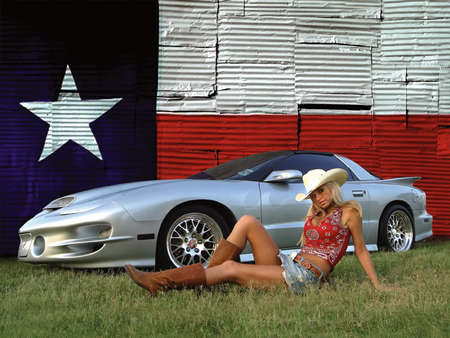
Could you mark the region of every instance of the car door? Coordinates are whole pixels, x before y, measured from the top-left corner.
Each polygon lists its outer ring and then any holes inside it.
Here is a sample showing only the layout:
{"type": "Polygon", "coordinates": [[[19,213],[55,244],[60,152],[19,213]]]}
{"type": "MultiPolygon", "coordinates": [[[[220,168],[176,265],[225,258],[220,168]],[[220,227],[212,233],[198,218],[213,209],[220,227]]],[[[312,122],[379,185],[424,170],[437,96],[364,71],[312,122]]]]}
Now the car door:
{"type": "Polygon", "coordinates": [[[290,249],[296,247],[301,235],[303,229],[304,219],[311,203],[310,199],[299,202],[296,201],[296,195],[301,192],[305,192],[304,186],[301,182],[291,183],[270,183],[260,182],[261,200],[261,218],[262,223],[275,241],[280,249],[290,249]]]}
{"type": "MultiPolygon", "coordinates": [[[[354,200],[358,202],[361,206],[363,211],[363,218],[362,222],[363,230],[363,236],[366,246],[376,244],[378,224],[378,222],[374,222],[371,212],[371,205],[370,192],[367,185],[359,181],[349,181],[343,185],[341,189],[344,201],[354,200]]],[[[352,239],[349,244],[353,245],[352,239]]]]}
{"type": "MultiPolygon", "coordinates": [[[[261,197],[261,220],[264,225],[280,248],[286,249],[295,247],[300,237],[303,230],[304,219],[311,204],[311,200],[306,200],[298,203],[295,198],[298,193],[305,192],[305,190],[302,180],[289,183],[260,183],[261,197]]],[[[344,200],[354,199],[361,203],[363,207],[367,205],[368,197],[367,191],[363,185],[359,184],[355,176],[349,168],[341,161],[336,158],[333,154],[312,152],[308,153],[303,152],[294,154],[278,162],[274,165],[273,170],[287,170],[291,169],[298,170],[305,174],[310,170],[320,168],[326,170],[334,168],[341,168],[347,171],[349,175],[348,181],[343,187],[344,200]]]]}

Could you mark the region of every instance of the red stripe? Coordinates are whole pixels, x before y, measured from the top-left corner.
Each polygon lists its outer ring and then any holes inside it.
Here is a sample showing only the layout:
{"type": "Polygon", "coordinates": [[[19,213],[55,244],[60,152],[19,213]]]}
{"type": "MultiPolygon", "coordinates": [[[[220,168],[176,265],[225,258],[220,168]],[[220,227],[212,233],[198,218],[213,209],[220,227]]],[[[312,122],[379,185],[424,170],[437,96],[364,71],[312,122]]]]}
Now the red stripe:
{"type": "Polygon", "coordinates": [[[235,158],[260,152],[283,149],[297,149],[297,115],[181,115],[157,114],[158,179],[186,177],[197,172],[235,158]]]}
{"type": "Polygon", "coordinates": [[[435,235],[450,237],[450,161],[450,116],[434,115],[413,115],[408,117],[396,115],[383,116],[361,115],[301,115],[300,133],[298,137],[298,116],[294,115],[180,115],[158,114],[157,119],[158,141],[158,179],[185,177],[207,168],[234,158],[263,151],[294,149],[304,149],[336,152],[352,159],[383,178],[406,176],[419,176],[423,178],[415,184],[427,193],[427,210],[434,216],[433,231],[435,235]]]}

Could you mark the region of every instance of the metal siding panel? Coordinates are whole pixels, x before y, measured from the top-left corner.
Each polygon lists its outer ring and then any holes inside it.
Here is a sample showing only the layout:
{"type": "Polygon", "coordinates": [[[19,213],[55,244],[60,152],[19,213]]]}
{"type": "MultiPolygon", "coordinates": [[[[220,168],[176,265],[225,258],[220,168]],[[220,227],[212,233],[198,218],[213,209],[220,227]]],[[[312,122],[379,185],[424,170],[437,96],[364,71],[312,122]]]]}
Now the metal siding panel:
{"type": "Polygon", "coordinates": [[[438,106],[438,102],[439,94],[438,96],[439,82],[411,82],[407,84],[406,91],[406,106],[408,113],[413,114],[437,114],[439,110],[438,106]]]}
{"type": "Polygon", "coordinates": [[[394,20],[417,19],[426,19],[431,20],[435,19],[450,18],[450,8],[448,0],[436,0],[428,1],[430,0],[415,1],[393,0],[383,0],[383,16],[385,20],[394,20]]]}
{"type": "Polygon", "coordinates": [[[432,81],[437,82],[439,81],[442,65],[437,62],[409,63],[405,63],[387,62],[378,56],[375,51],[373,54],[373,60],[372,79],[377,80],[398,82],[415,81],[425,81],[430,82],[432,81]]]}
{"type": "Polygon", "coordinates": [[[250,16],[280,16],[284,17],[288,14],[288,10],[295,5],[292,0],[245,0],[245,15],[250,16]]]}
{"type": "Polygon", "coordinates": [[[243,114],[254,113],[272,113],[297,114],[297,106],[295,100],[295,76],[293,66],[289,66],[281,64],[226,64],[218,63],[217,107],[217,111],[221,113],[239,113],[243,114]]]}
{"type": "Polygon", "coordinates": [[[324,44],[296,44],[295,55],[296,83],[296,92],[297,102],[301,104],[310,103],[325,103],[338,102],[342,104],[354,104],[359,101],[371,104],[371,53],[370,48],[351,46],[344,46],[324,44]]]}
{"type": "Polygon", "coordinates": [[[303,18],[297,19],[297,34],[296,43],[331,43],[372,47],[377,47],[378,43],[377,35],[379,20],[375,19],[343,18],[341,19],[335,18],[303,18]]]}
{"type": "Polygon", "coordinates": [[[219,22],[218,36],[219,52],[217,63],[275,63],[292,64],[294,58],[295,38],[295,21],[288,18],[254,17],[229,16],[222,18],[219,22]]]}
{"type": "Polygon", "coordinates": [[[399,20],[395,21],[384,21],[381,23],[380,44],[380,56],[384,62],[411,63],[409,62],[433,62],[446,63],[450,62],[450,20],[399,20]]]}
{"type": "Polygon", "coordinates": [[[223,17],[224,16],[244,16],[245,14],[245,1],[247,0],[219,0],[219,18],[223,17]]]}
{"type": "Polygon", "coordinates": [[[215,47],[216,43],[217,22],[216,21],[218,4],[216,0],[197,0],[193,1],[183,0],[159,0],[159,25],[160,29],[159,38],[159,46],[185,46],[208,47],[215,47]]]}
{"type": "Polygon", "coordinates": [[[334,1],[306,1],[302,0],[286,1],[262,0],[245,0],[245,15],[260,16],[278,16],[311,17],[345,18],[349,17],[360,18],[380,18],[381,6],[381,0],[370,0],[366,1],[362,0],[334,1]]]}
{"type": "Polygon", "coordinates": [[[330,146],[335,149],[360,148],[366,148],[370,146],[372,141],[371,137],[372,119],[372,115],[357,115],[356,119],[354,114],[342,115],[302,115],[301,116],[300,148],[305,149],[318,150],[329,149],[330,146]],[[331,126],[325,129],[324,126],[331,126]]]}
{"type": "Polygon", "coordinates": [[[216,113],[216,98],[177,98],[179,97],[171,98],[159,97],[157,103],[157,113],[166,113],[170,112],[179,113],[216,113]]]}
{"type": "Polygon", "coordinates": [[[381,16],[381,0],[358,0],[336,1],[316,1],[294,0],[294,6],[290,6],[287,10],[290,15],[297,17],[304,17],[308,18],[313,17],[342,18],[346,18],[350,17],[355,18],[362,18],[379,19],[381,16]]]}
{"type": "Polygon", "coordinates": [[[159,81],[158,96],[179,97],[207,97],[213,94],[215,90],[216,76],[216,48],[202,48],[171,46],[160,46],[159,51],[159,81]]]}
{"type": "Polygon", "coordinates": [[[173,150],[168,150],[159,146],[157,157],[157,161],[158,179],[186,178],[196,173],[198,173],[208,168],[218,165],[217,154],[211,151],[201,151],[187,150],[185,149],[174,152],[173,150]]]}
{"type": "Polygon", "coordinates": [[[217,112],[223,113],[297,113],[297,108],[295,101],[295,78],[293,65],[295,42],[295,21],[275,18],[241,17],[231,16],[220,19],[218,40],[219,44],[219,51],[217,69],[217,112]]]}
{"type": "Polygon", "coordinates": [[[373,81],[373,87],[374,105],[373,109],[375,114],[406,114],[406,83],[395,82],[373,81]]]}
{"type": "Polygon", "coordinates": [[[433,227],[433,234],[439,236],[450,236],[450,230],[448,226],[450,219],[450,210],[447,197],[450,193],[450,154],[440,154],[437,150],[438,125],[450,125],[450,117],[443,117],[439,115],[410,115],[406,123],[405,115],[391,115],[363,116],[359,115],[337,116],[325,116],[321,114],[301,116],[300,149],[316,149],[339,153],[352,159],[383,178],[389,178],[407,176],[419,176],[423,177],[415,185],[427,193],[427,210],[434,216],[433,227]],[[332,125],[332,128],[324,128],[325,125],[332,125]],[[359,135],[357,130],[364,130],[359,135]],[[371,142],[366,138],[371,135],[371,142]],[[356,142],[355,146],[350,145],[356,142]]]}
{"type": "Polygon", "coordinates": [[[442,114],[450,114],[450,67],[442,67],[441,70],[439,78],[439,113],[442,114]]]}
{"type": "Polygon", "coordinates": [[[158,134],[158,178],[177,178],[184,177],[230,159],[238,157],[244,154],[251,154],[264,151],[283,149],[297,149],[297,115],[271,115],[267,114],[253,115],[182,115],[158,114],[157,118],[158,134]],[[211,165],[211,158],[210,154],[215,154],[216,163],[211,165]],[[253,131],[251,133],[243,132],[249,130],[253,131]],[[179,168],[176,172],[177,163],[179,168]],[[201,154],[205,154],[204,159],[201,154]],[[200,164],[196,163],[196,158],[200,164]]]}

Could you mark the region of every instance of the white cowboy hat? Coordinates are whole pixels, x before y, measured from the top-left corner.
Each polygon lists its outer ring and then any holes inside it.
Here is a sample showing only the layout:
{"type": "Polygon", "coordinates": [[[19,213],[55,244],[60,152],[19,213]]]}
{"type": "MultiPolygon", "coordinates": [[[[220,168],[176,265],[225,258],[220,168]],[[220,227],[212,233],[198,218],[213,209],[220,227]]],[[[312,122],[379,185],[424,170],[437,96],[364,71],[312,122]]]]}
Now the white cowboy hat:
{"type": "Polygon", "coordinates": [[[306,190],[306,196],[303,192],[296,195],[296,200],[300,202],[305,199],[310,198],[310,194],[315,190],[324,184],[331,182],[336,182],[341,187],[346,181],[348,177],[348,173],[343,169],[338,168],[334,168],[327,171],[320,169],[314,169],[307,172],[303,177],[303,182],[305,186],[306,190]]]}

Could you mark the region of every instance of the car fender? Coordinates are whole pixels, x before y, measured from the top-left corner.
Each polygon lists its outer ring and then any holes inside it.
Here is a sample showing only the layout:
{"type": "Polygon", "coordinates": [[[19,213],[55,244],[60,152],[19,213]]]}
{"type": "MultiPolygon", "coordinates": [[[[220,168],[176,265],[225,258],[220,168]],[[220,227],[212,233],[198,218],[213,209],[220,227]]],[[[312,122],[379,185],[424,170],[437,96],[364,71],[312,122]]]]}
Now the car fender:
{"type": "Polygon", "coordinates": [[[161,222],[171,210],[178,206],[187,202],[201,200],[207,200],[222,204],[231,210],[236,219],[245,214],[251,214],[260,218],[260,195],[258,182],[242,181],[182,180],[175,180],[171,181],[166,181],[162,184],[146,187],[122,193],[118,201],[135,221],[157,221],[161,222]]]}

